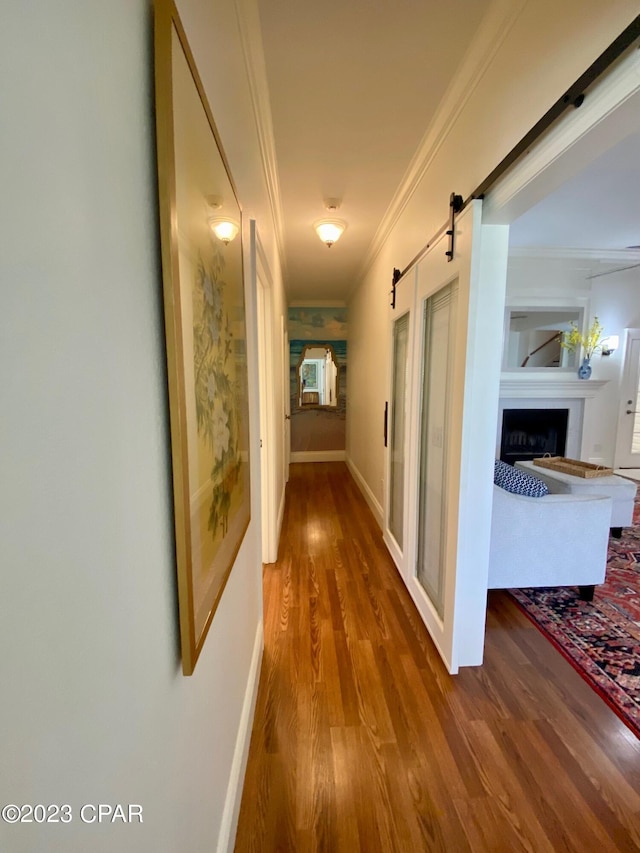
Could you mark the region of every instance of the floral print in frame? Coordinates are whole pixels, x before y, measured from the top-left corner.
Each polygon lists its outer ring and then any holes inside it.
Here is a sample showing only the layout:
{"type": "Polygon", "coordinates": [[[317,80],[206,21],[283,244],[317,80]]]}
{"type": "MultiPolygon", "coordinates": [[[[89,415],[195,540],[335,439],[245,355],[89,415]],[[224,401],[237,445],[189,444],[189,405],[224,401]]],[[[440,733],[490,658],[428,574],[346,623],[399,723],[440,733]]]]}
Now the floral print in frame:
{"type": "Polygon", "coordinates": [[[185,675],[192,674],[250,521],[249,431],[241,210],[207,100],[173,0],[155,0],[156,118],[162,261],[173,482],[174,514],[182,668],[185,675]],[[237,238],[221,242],[210,226],[214,198],[216,211],[237,225],[237,238]]]}

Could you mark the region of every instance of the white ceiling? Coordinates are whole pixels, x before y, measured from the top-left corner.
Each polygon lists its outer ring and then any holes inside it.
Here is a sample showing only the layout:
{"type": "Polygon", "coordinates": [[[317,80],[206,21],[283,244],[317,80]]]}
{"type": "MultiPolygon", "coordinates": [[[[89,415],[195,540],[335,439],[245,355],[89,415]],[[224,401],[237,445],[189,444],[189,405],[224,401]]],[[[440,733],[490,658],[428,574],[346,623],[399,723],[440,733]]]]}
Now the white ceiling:
{"type": "Polygon", "coordinates": [[[581,249],[606,253],[640,245],[640,132],[631,134],[602,154],[583,170],[525,213],[510,226],[510,246],[521,248],[581,249]]]}
{"type": "Polygon", "coordinates": [[[259,0],[259,5],[279,178],[285,261],[285,284],[290,302],[345,301],[356,284],[356,274],[366,261],[372,239],[488,6],[490,0],[449,0],[445,3],[404,0],[259,0]],[[348,222],[347,232],[330,250],[321,242],[311,227],[316,220],[334,215],[348,222]],[[330,214],[323,204],[326,197],[343,200],[338,213],[330,214]]]}

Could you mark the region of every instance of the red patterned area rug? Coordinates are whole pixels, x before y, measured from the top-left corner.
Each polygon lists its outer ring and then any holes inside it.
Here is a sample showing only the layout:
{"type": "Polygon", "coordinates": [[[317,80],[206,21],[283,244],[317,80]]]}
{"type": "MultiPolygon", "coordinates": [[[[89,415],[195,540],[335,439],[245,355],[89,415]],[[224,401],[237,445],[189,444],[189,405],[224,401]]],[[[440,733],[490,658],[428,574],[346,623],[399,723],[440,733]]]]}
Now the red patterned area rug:
{"type": "Polygon", "coordinates": [[[577,588],[565,587],[510,590],[510,594],[525,613],[570,662],[579,673],[612,708],[629,728],[640,738],[640,499],[636,499],[634,518],[635,527],[623,529],[622,539],[609,539],[608,562],[605,583],[596,587],[593,603],[581,601],[577,588]]]}

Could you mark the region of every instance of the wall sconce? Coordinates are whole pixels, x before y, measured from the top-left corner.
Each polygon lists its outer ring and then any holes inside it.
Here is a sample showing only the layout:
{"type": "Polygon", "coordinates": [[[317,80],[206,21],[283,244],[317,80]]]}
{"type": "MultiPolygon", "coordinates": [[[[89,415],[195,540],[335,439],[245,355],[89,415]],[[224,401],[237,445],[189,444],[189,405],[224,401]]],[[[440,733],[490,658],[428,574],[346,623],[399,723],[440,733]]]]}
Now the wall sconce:
{"type": "Polygon", "coordinates": [[[329,248],[340,238],[346,229],[347,225],[343,220],[329,219],[316,221],[313,226],[319,237],[329,248]]]}
{"type": "Polygon", "coordinates": [[[613,354],[619,346],[619,335],[613,335],[606,338],[602,341],[601,348],[601,352],[603,356],[609,356],[613,354]]]}
{"type": "Polygon", "coordinates": [[[220,216],[209,218],[209,224],[216,237],[226,245],[236,237],[239,231],[239,224],[228,218],[220,216]]]}

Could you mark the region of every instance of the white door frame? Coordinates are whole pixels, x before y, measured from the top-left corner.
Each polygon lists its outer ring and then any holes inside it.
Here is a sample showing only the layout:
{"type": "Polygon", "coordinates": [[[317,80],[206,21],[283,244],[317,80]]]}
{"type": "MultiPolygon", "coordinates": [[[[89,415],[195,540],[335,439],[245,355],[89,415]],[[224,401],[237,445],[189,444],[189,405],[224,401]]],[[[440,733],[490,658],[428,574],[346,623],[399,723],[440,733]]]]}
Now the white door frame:
{"type": "Polygon", "coordinates": [[[640,112],[640,51],[634,49],[621,59],[591,89],[580,109],[566,112],[522,158],[508,170],[485,195],[482,221],[486,224],[510,224],[523,213],[579,172],[602,153],[638,129],[638,116],[640,112]]]}
{"type": "Polygon", "coordinates": [[[280,332],[282,359],[283,381],[283,406],[282,423],[283,427],[282,432],[283,441],[282,446],[282,457],[284,461],[285,483],[289,481],[289,471],[291,451],[291,411],[290,388],[291,381],[290,374],[290,347],[288,331],[287,332],[285,317],[281,315],[280,320],[280,332]]]}
{"type": "Polygon", "coordinates": [[[278,539],[277,514],[277,499],[275,489],[276,476],[275,429],[275,397],[273,357],[273,310],[272,305],[273,283],[267,259],[260,239],[255,220],[250,220],[251,253],[250,251],[252,283],[256,293],[257,314],[260,438],[261,502],[262,554],[262,563],[271,563],[277,559],[278,539]]]}
{"type": "Polygon", "coordinates": [[[640,329],[634,328],[625,329],[624,354],[624,362],[620,390],[619,411],[615,453],[615,468],[622,468],[628,467],[640,468],[640,454],[637,454],[638,458],[634,459],[631,453],[631,436],[632,416],[627,414],[628,410],[636,410],[639,370],[639,353],[640,329]]]}
{"type": "MultiPolygon", "coordinates": [[[[623,57],[598,81],[593,85],[580,109],[566,112],[526,154],[507,171],[485,194],[482,222],[509,224],[583,169],[587,165],[631,133],[638,131],[640,111],[640,51],[632,49],[623,57]]],[[[586,397],[582,438],[582,455],[588,458],[591,454],[588,438],[589,419],[588,410],[593,404],[593,394],[586,397]]],[[[618,458],[619,437],[613,457],[618,458]]]]}

